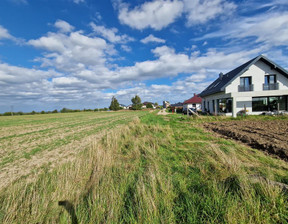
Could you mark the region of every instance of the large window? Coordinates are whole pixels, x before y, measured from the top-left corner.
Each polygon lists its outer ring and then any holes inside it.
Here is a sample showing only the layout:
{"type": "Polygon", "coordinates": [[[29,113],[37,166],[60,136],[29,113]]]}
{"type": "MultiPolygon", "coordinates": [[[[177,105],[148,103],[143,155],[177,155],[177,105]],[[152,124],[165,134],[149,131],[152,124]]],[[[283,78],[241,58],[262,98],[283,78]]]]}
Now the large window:
{"type": "Polygon", "coordinates": [[[280,89],[278,87],[278,83],[276,81],[276,75],[265,75],[265,78],[263,86],[263,90],[276,90],[280,89]]]}
{"type": "Polygon", "coordinates": [[[239,92],[248,91],[253,91],[252,80],[252,78],[250,77],[240,77],[240,79],[239,92]]]}
{"type": "Polygon", "coordinates": [[[266,97],[256,97],[258,98],[254,97],[256,98],[252,98],[252,109],[253,113],[255,110],[255,112],[264,111],[268,111],[268,98],[266,97]]]}
{"type": "Polygon", "coordinates": [[[287,96],[276,96],[274,97],[256,97],[252,98],[252,110],[253,112],[270,111],[274,111],[278,110],[278,104],[279,106],[279,110],[287,110],[287,96]]]}
{"type": "Polygon", "coordinates": [[[230,98],[226,98],[228,99],[219,99],[218,102],[218,112],[223,113],[231,113],[232,111],[232,99],[230,98]]]}
{"type": "Polygon", "coordinates": [[[265,75],[265,84],[267,85],[268,84],[272,84],[276,83],[276,75],[265,75]]]}

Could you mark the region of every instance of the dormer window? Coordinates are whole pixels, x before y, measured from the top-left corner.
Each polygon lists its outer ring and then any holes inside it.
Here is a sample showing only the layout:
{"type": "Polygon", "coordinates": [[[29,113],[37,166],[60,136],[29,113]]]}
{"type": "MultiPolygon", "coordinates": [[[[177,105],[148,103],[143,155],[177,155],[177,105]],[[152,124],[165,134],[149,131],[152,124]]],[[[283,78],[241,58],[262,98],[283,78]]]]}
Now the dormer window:
{"type": "Polygon", "coordinates": [[[253,91],[252,79],[251,75],[250,77],[240,77],[240,85],[238,87],[239,92],[249,91],[253,91]]]}
{"type": "Polygon", "coordinates": [[[265,75],[265,78],[263,86],[263,90],[277,90],[279,89],[278,84],[276,80],[276,75],[274,74],[272,75],[265,75]]]}

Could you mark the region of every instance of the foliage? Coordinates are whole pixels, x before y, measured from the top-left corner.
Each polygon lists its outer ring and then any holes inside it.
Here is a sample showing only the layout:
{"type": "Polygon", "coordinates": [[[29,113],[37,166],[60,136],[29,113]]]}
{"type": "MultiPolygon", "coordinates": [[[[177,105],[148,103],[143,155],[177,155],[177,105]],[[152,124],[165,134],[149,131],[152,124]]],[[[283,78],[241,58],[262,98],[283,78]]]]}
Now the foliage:
{"type": "Polygon", "coordinates": [[[141,110],[142,108],[141,98],[137,95],[134,95],[136,96],[131,99],[132,103],[132,110],[141,110]]]}
{"type": "Polygon", "coordinates": [[[113,96],[111,102],[110,106],[109,107],[110,110],[116,111],[120,109],[119,103],[117,99],[113,96]]]}
{"type": "Polygon", "coordinates": [[[146,104],[146,108],[152,108],[153,110],[153,107],[152,102],[151,104],[150,102],[146,104]]]}

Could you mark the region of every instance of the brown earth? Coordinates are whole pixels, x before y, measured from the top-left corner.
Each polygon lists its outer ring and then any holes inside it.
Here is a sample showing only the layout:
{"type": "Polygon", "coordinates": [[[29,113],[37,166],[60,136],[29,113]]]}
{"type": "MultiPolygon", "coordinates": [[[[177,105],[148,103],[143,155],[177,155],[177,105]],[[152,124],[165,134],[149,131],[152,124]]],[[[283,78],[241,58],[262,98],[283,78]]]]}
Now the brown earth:
{"type": "Polygon", "coordinates": [[[254,148],[268,152],[270,154],[276,155],[282,159],[288,161],[288,120],[279,120],[259,121],[255,121],[247,120],[245,121],[223,121],[219,122],[205,123],[204,126],[206,128],[222,135],[228,138],[238,140],[254,148]]]}

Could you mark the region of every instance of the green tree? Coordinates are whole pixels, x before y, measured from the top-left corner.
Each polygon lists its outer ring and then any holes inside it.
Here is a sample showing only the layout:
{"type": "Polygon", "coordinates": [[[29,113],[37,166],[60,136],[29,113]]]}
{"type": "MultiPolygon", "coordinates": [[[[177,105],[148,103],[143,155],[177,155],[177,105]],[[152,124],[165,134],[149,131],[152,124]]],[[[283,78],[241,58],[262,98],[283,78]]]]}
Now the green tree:
{"type": "Polygon", "coordinates": [[[119,110],[120,108],[119,104],[117,99],[113,96],[111,102],[109,109],[115,111],[119,110]]]}
{"type": "Polygon", "coordinates": [[[147,103],[146,106],[146,108],[153,108],[153,107],[152,103],[147,103]]]}
{"type": "Polygon", "coordinates": [[[132,109],[135,110],[141,110],[142,108],[141,99],[138,95],[134,95],[136,96],[131,99],[132,103],[132,109]]]}

